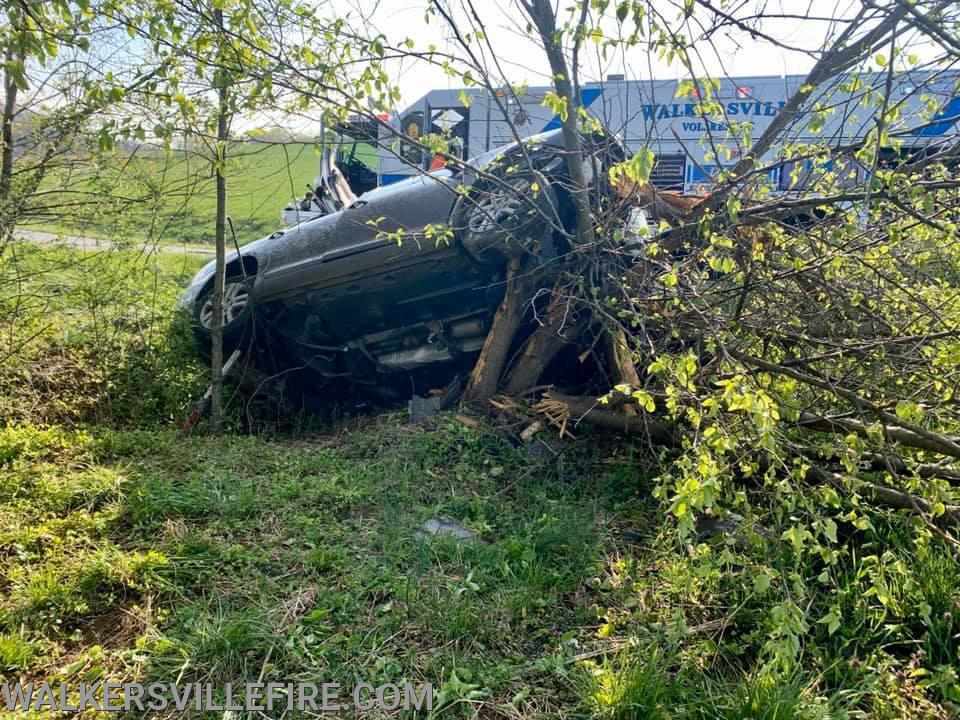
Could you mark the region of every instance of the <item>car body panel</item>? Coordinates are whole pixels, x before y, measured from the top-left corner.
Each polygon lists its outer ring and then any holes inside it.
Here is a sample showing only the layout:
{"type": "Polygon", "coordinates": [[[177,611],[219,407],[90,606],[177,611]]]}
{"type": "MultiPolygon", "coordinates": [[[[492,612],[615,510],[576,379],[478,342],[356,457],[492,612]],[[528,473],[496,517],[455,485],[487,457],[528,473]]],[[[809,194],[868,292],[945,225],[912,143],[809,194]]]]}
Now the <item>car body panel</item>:
{"type": "Polygon", "coordinates": [[[359,267],[366,269],[397,261],[415,249],[428,252],[432,249],[427,242],[415,248],[404,248],[405,243],[390,234],[402,229],[406,233],[415,233],[427,223],[442,223],[446,221],[456,197],[447,177],[425,175],[389,188],[378,189],[367,193],[346,209],[292,227],[268,244],[269,252],[260,257],[260,246],[255,243],[242,249],[244,253],[253,252],[259,259],[259,277],[254,290],[255,299],[268,300],[297,293],[307,287],[324,287],[344,282],[359,267]]]}

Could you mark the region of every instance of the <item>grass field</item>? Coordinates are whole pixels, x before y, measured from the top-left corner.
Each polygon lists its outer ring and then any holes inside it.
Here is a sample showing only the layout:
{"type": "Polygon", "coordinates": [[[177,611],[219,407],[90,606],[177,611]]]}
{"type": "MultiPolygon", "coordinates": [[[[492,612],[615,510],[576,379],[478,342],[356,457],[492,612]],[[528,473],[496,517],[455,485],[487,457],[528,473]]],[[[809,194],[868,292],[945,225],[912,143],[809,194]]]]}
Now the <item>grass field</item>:
{"type": "Polygon", "coordinates": [[[8,247],[0,268],[0,418],[9,423],[134,425],[177,422],[187,404],[204,386],[187,320],[172,311],[184,285],[208,259],[192,255],[166,253],[146,254],[137,250],[86,252],[22,243],[8,247]]]}
{"type": "Polygon", "coordinates": [[[716,567],[705,574],[702,549],[692,553],[676,543],[670,520],[649,498],[650,486],[632,454],[607,455],[582,445],[553,460],[534,460],[490,426],[466,427],[450,416],[417,428],[395,414],[347,431],[297,440],[233,437],[176,441],[170,431],[67,430],[19,426],[0,431],[2,546],[5,558],[0,616],[0,667],[6,678],[224,683],[339,681],[347,689],[359,682],[434,684],[436,709],[445,717],[779,718],[946,718],[948,712],[930,689],[928,665],[956,653],[956,621],[936,621],[939,637],[925,632],[900,582],[915,583],[937,617],[954,611],[960,571],[944,550],[907,547],[907,529],[894,525],[869,535],[863,559],[841,572],[836,589],[851,624],[831,638],[823,627],[810,627],[805,661],[782,676],[760,673],[756,657],[776,598],[757,595],[747,567],[716,567]],[[904,533],[892,549],[904,567],[883,622],[870,621],[872,551],[904,533]],[[479,543],[418,538],[416,528],[435,515],[457,519],[479,533],[479,543]]]}
{"type": "MultiPolygon", "coordinates": [[[[213,243],[216,200],[214,184],[210,162],[198,155],[180,151],[167,154],[158,150],[140,149],[134,152],[116,150],[98,164],[75,169],[70,176],[61,175],[49,182],[47,188],[64,187],[82,195],[62,194],[65,199],[82,201],[76,210],[32,226],[44,229],[113,239],[137,241],[149,240],[164,243],[213,243]]],[[[240,241],[245,242],[265,235],[280,227],[280,211],[295,196],[303,197],[306,183],[312,183],[319,171],[319,156],[313,144],[270,145],[248,142],[231,147],[227,171],[228,213],[233,219],[240,241]]]]}
{"type": "MultiPolygon", "coordinates": [[[[199,259],[120,252],[88,254],[18,244],[0,270],[0,417],[0,677],[9,681],[308,682],[431,683],[435,689],[434,716],[454,718],[568,717],[751,720],[951,718],[960,710],[960,569],[949,547],[902,513],[864,510],[865,524],[840,526],[851,553],[835,565],[795,554],[784,533],[795,525],[762,490],[749,491],[765,526],[681,541],[668,506],[651,495],[660,463],[647,447],[576,428],[579,440],[539,454],[513,440],[514,429],[481,417],[475,427],[449,413],[415,426],[403,412],[343,421],[320,429],[267,435],[176,438],[175,427],[205,384],[188,329],[171,309],[179,288],[199,259]],[[811,586],[810,605],[799,609],[757,577],[759,565],[811,586]],[[470,544],[417,534],[425,519],[453,518],[477,533],[470,544]],[[794,644],[793,662],[772,664],[770,647],[794,644]]],[[[544,430],[539,437],[555,444],[556,431],[544,430]]],[[[240,413],[230,392],[232,418],[240,413]]]]}

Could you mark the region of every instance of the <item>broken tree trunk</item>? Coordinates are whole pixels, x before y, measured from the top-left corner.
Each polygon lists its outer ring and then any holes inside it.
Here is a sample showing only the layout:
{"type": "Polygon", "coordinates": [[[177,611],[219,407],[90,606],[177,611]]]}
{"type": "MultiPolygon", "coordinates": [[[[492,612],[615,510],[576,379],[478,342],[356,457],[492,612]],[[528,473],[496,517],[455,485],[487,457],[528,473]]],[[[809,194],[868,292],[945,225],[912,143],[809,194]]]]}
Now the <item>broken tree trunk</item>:
{"type": "Polygon", "coordinates": [[[644,435],[653,443],[659,445],[675,446],[680,443],[681,433],[674,424],[652,419],[645,415],[627,415],[608,409],[594,398],[578,396],[569,396],[550,390],[533,409],[544,414],[555,424],[560,420],[585,421],[598,426],[630,434],[644,435]]]}
{"type": "MultiPolygon", "coordinates": [[[[570,344],[575,343],[590,325],[591,313],[581,308],[573,310],[565,296],[557,293],[555,288],[545,314],[545,320],[526,341],[518,357],[506,374],[503,386],[504,394],[512,396],[520,395],[536,386],[543,373],[558,353],[570,344]]],[[[609,359],[611,376],[615,384],[628,384],[635,388],[641,386],[639,375],[634,363],[626,335],[621,327],[616,330],[604,332],[609,359]]]]}
{"type": "Polygon", "coordinates": [[[538,327],[526,342],[518,358],[507,374],[504,385],[504,392],[508,395],[518,395],[534,387],[545,369],[561,350],[580,335],[588,323],[587,313],[572,311],[560,296],[554,293],[549,302],[544,323],[538,327]]]}
{"type": "Polygon", "coordinates": [[[626,334],[621,327],[614,331],[607,330],[610,358],[615,384],[626,384],[638,389],[641,385],[640,377],[634,362],[626,334]]]}
{"type": "Polygon", "coordinates": [[[648,209],[654,220],[664,220],[671,223],[684,219],[705,198],[695,195],[683,195],[677,191],[665,190],[659,190],[650,183],[631,180],[621,175],[616,181],[613,187],[614,191],[620,198],[637,204],[648,209]]]}
{"type": "Polygon", "coordinates": [[[472,371],[464,396],[466,402],[488,400],[497,392],[501,375],[512,343],[523,317],[534,279],[532,272],[532,264],[527,258],[511,258],[507,268],[505,295],[496,313],[480,354],[472,371]]]}

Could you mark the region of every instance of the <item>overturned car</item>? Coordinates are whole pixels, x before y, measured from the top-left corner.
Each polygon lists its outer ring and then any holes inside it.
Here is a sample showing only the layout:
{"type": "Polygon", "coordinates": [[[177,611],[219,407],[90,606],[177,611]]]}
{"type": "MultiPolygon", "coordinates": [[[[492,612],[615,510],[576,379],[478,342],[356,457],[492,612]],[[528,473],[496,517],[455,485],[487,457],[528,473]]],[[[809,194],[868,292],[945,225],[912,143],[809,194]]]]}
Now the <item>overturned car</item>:
{"type": "MultiPolygon", "coordinates": [[[[542,266],[557,262],[567,250],[574,220],[561,130],[555,130],[474,159],[453,169],[448,167],[355,196],[347,179],[330,157],[325,160],[322,187],[330,211],[246,245],[227,257],[223,306],[224,346],[237,347],[246,343],[276,366],[307,370],[333,384],[388,385],[399,378],[409,391],[435,385],[436,375],[417,384],[425,369],[444,366],[447,371],[470,364],[480,350],[503,292],[507,258],[529,254],[542,266]]],[[[202,343],[208,343],[213,321],[214,263],[209,263],[193,279],[180,301],[192,314],[202,343]]],[[[626,158],[622,144],[608,136],[596,136],[583,142],[587,170],[596,178],[605,177],[607,167],[626,158]]]]}

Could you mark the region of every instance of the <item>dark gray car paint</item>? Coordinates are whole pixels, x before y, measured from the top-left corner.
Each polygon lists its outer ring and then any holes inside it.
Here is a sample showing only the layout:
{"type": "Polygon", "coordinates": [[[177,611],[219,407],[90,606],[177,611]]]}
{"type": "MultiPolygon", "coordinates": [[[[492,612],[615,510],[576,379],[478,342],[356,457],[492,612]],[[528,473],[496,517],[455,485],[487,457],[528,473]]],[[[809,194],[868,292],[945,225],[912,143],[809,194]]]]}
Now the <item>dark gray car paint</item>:
{"type": "MultiPolygon", "coordinates": [[[[390,244],[386,239],[368,244],[376,239],[377,231],[364,223],[384,217],[380,229],[404,227],[418,229],[429,223],[442,223],[447,221],[456,198],[454,188],[460,183],[470,185],[476,173],[469,168],[458,178],[447,169],[374,189],[357,198],[361,207],[353,207],[300,224],[245,245],[241,249],[241,255],[255,257],[259,264],[254,290],[255,298],[263,301],[286,295],[290,291],[317,282],[326,285],[327,279],[307,270],[312,266],[390,244]]],[[[183,300],[188,303],[212,278],[215,265],[211,262],[199,271],[188,287],[183,300]]],[[[496,157],[516,152],[519,142],[499,150],[477,157],[467,164],[472,167],[482,168],[491,164],[496,157]]],[[[524,142],[562,147],[562,137],[559,129],[526,140],[524,142]]],[[[228,254],[228,266],[236,261],[236,257],[228,254]]]]}
{"type": "Polygon", "coordinates": [[[427,222],[443,222],[448,218],[456,198],[450,172],[445,170],[442,174],[426,175],[366,193],[353,205],[341,211],[297,225],[273,240],[259,241],[243,248],[244,254],[253,253],[259,260],[258,278],[254,286],[254,300],[266,301],[298,293],[306,287],[327,287],[347,282],[355,271],[391,263],[401,268],[404,259],[414,260],[411,255],[436,250],[432,243],[416,242],[416,238],[390,237],[390,233],[403,230],[404,234],[417,232],[427,222]]]}

